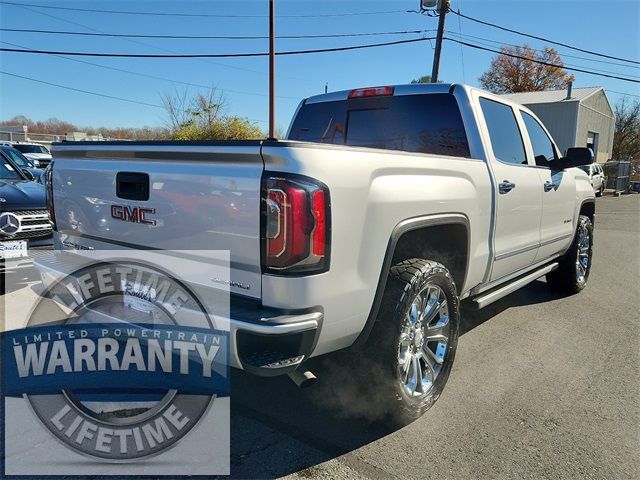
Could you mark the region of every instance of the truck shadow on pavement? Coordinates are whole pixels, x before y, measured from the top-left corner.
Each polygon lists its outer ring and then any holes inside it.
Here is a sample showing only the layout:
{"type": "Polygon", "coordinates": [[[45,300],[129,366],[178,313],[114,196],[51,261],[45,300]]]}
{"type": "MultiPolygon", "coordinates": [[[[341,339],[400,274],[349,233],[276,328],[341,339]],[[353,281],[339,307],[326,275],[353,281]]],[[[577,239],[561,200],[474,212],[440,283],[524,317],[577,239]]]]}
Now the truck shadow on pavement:
{"type": "MultiPolygon", "coordinates": [[[[381,422],[382,412],[370,411],[370,403],[357,387],[360,379],[343,366],[348,360],[347,354],[338,353],[310,360],[307,365],[318,377],[318,383],[307,389],[298,389],[288,377],[262,378],[256,377],[234,370],[231,376],[231,476],[238,478],[267,478],[284,476],[296,472],[302,476],[312,476],[317,465],[345,454],[388,435],[392,431],[381,422]]],[[[561,297],[548,289],[546,283],[538,280],[478,312],[463,302],[461,336],[507,309],[550,301],[561,297]]],[[[343,461],[358,463],[352,466],[361,471],[369,466],[349,456],[343,461]]],[[[382,471],[370,471],[368,475],[377,476],[382,471]]]]}

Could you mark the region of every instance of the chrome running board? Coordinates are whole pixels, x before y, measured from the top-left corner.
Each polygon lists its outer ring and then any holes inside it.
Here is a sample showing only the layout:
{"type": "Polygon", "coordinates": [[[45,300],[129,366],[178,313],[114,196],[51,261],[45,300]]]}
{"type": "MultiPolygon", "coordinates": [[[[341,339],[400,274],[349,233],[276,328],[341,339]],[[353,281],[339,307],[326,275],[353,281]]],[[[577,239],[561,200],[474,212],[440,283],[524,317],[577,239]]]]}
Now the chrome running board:
{"type": "Polygon", "coordinates": [[[478,309],[480,309],[496,301],[539,278],[546,274],[551,272],[557,269],[559,265],[557,262],[554,262],[516,279],[502,286],[500,286],[486,293],[477,296],[472,299],[472,301],[478,309]]]}

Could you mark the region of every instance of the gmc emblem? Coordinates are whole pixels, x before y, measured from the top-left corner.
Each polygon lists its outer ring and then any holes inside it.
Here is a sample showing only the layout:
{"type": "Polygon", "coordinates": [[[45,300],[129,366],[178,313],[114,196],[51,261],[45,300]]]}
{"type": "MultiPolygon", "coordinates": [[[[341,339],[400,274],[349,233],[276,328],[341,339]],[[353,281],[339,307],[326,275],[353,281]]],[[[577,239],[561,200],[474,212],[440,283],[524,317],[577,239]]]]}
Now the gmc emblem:
{"type": "Polygon", "coordinates": [[[122,221],[142,224],[156,226],[156,220],[150,220],[146,218],[146,214],[155,214],[155,208],[131,207],[124,205],[111,205],[111,217],[118,220],[122,221]]]}

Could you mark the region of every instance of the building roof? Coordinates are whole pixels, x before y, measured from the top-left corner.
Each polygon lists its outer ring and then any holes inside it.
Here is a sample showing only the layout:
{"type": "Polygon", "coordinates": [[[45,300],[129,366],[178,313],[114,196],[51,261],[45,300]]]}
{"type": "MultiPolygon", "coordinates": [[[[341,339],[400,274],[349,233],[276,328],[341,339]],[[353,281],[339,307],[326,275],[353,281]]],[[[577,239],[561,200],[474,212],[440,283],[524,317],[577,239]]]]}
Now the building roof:
{"type": "Polygon", "coordinates": [[[567,89],[533,92],[526,92],[500,95],[512,101],[525,105],[544,103],[552,103],[564,101],[568,102],[581,101],[585,99],[600,90],[603,90],[603,87],[591,87],[575,88],[572,89],[572,94],[571,99],[567,99],[567,89]]]}

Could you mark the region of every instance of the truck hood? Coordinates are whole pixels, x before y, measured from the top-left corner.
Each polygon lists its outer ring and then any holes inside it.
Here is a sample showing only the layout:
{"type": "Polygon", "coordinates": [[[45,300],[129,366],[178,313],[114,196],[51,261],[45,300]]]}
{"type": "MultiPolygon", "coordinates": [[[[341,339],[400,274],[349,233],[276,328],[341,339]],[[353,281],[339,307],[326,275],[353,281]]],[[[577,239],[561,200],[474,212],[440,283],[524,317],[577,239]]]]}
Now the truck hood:
{"type": "Polygon", "coordinates": [[[32,181],[20,180],[0,180],[0,199],[4,199],[4,201],[0,200],[0,211],[35,210],[42,210],[46,209],[46,201],[44,185],[32,181]]]}

